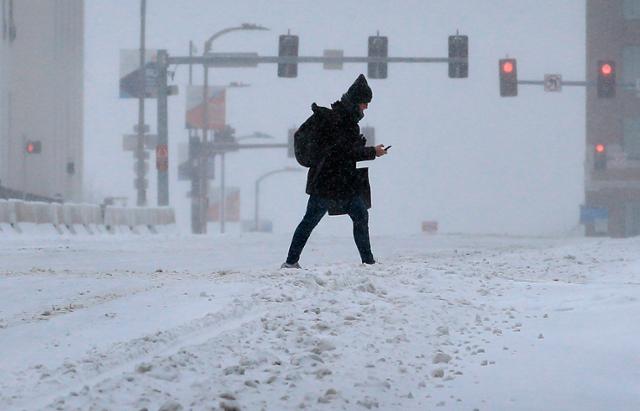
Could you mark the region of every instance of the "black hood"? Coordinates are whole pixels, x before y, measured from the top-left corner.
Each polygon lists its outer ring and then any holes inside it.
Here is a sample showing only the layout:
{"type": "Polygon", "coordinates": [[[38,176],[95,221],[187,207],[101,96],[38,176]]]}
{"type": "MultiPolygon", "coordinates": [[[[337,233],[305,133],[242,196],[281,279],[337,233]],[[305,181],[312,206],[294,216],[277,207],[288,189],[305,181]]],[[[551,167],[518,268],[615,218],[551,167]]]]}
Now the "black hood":
{"type": "Polygon", "coordinates": [[[345,95],[352,103],[357,104],[366,103],[370,103],[372,99],[372,91],[368,84],[366,79],[364,75],[360,74],[355,81],[349,88],[345,95]]]}
{"type": "Polygon", "coordinates": [[[333,109],[343,110],[347,115],[349,117],[356,122],[359,122],[364,116],[364,112],[359,108],[359,104],[368,103],[372,100],[372,91],[368,84],[364,75],[360,74],[353,84],[349,88],[347,92],[342,97],[340,101],[332,104],[333,109]]]}

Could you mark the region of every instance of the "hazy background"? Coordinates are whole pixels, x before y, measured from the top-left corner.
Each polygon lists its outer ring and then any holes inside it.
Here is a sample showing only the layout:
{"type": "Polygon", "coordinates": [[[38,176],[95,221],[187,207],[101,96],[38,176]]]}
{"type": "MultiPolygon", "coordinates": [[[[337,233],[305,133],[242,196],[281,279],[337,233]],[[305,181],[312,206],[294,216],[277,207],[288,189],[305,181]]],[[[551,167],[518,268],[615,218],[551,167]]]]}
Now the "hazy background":
{"type": "MultiPolygon", "coordinates": [[[[583,88],[565,87],[562,93],[545,93],[541,86],[520,86],[518,98],[499,98],[497,60],[507,55],[518,58],[519,79],[542,80],[544,73],[561,73],[566,80],[585,79],[585,4],[578,0],[421,0],[326,0],[322,1],[224,0],[147,0],[147,48],[166,48],[171,56],[187,55],[189,39],[195,42],[201,54],[204,41],[216,31],[248,21],[271,28],[268,32],[233,32],[213,42],[213,51],[254,51],[262,55],[277,55],[278,36],[288,31],[300,36],[300,55],[322,55],[323,49],[340,48],[349,56],[367,55],[367,37],[377,32],[389,37],[389,56],[447,57],[447,37],[459,30],[470,37],[470,74],[468,79],[448,79],[446,64],[391,64],[387,80],[369,80],[375,96],[360,124],[375,126],[377,142],[393,146],[389,155],[369,163],[374,205],[370,215],[372,235],[419,232],[422,220],[439,220],[441,231],[526,234],[564,234],[578,227],[578,208],[583,199],[583,180],[585,95],[583,88]]],[[[137,100],[118,99],[119,49],[139,48],[139,1],[126,0],[86,1],[85,121],[86,193],[96,202],[108,195],[125,195],[135,205],[133,156],[122,150],[122,134],[130,133],[137,120],[137,100]]],[[[234,80],[249,83],[252,87],[227,90],[227,121],[241,135],[261,131],[286,141],[287,129],[303,122],[309,114],[312,101],[326,106],[341,96],[359,73],[366,73],[366,64],[349,64],[341,71],[325,71],[321,65],[300,64],[297,79],[278,79],[275,64],[246,69],[210,69],[210,84],[226,84],[234,80]]],[[[285,173],[266,179],[261,188],[261,217],[273,220],[275,232],[292,231],[304,212],[306,169],[299,173],[285,173]]],[[[273,169],[297,165],[282,149],[227,154],[227,186],[240,186],[242,219],[253,219],[255,178],[273,169]]],[[[184,119],[188,67],[178,67],[174,84],[180,85],[180,94],[170,98],[170,200],[186,233],[189,229],[189,182],[177,182],[178,144],[187,141],[184,119]]],[[[352,229],[347,216],[323,220],[321,231],[349,235],[352,229]]],[[[156,205],[155,162],[152,155],[148,205],[156,205]]],[[[146,100],[147,122],[155,133],[156,100],[146,100]]],[[[202,84],[202,67],[195,67],[193,84],[202,84]]]]}

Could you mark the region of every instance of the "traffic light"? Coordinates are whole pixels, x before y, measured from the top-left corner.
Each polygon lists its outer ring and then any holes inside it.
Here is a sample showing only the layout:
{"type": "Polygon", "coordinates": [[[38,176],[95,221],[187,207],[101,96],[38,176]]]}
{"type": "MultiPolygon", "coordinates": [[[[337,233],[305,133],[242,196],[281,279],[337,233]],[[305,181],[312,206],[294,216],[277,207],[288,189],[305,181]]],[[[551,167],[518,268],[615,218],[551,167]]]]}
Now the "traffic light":
{"type": "Polygon", "coordinates": [[[213,139],[214,143],[229,144],[236,143],[237,141],[235,135],[235,129],[228,125],[226,125],[223,129],[214,131],[214,137],[213,139]]]}
{"type": "MultiPolygon", "coordinates": [[[[375,57],[388,58],[388,37],[376,35],[377,36],[369,36],[368,41],[368,57],[375,57]]],[[[387,78],[388,69],[386,61],[385,63],[368,63],[368,77],[374,79],[383,79],[387,78]]]]}
{"type": "Polygon", "coordinates": [[[594,146],[594,170],[602,170],[606,169],[607,156],[606,155],[606,145],[599,143],[594,146]]]}
{"type": "MultiPolygon", "coordinates": [[[[449,36],[449,58],[468,58],[468,36],[460,35],[449,36]]],[[[468,78],[468,62],[449,62],[449,78],[468,78]]]]}
{"type": "Polygon", "coordinates": [[[517,96],[518,92],[517,73],[517,64],[516,59],[500,59],[499,61],[500,95],[503,97],[517,96]]]}
{"type": "Polygon", "coordinates": [[[188,148],[188,156],[190,160],[192,159],[196,159],[199,155],[201,147],[201,142],[199,137],[194,135],[189,137],[188,148]]]}
{"type": "Polygon", "coordinates": [[[25,146],[25,150],[27,154],[37,154],[41,153],[41,142],[39,141],[28,141],[25,146]]]}
{"type": "Polygon", "coordinates": [[[292,158],[295,157],[294,140],[294,136],[297,129],[293,128],[292,128],[288,130],[288,145],[287,154],[288,158],[292,158]]]}
{"type": "Polygon", "coordinates": [[[610,60],[603,60],[598,62],[598,68],[597,87],[598,97],[605,98],[611,98],[615,96],[616,88],[616,81],[615,62],[610,60]]]}
{"type": "MultiPolygon", "coordinates": [[[[295,35],[288,34],[279,36],[279,57],[298,57],[299,41],[299,37],[295,35]]],[[[278,77],[293,78],[297,77],[297,63],[278,63],[278,77]]]]}

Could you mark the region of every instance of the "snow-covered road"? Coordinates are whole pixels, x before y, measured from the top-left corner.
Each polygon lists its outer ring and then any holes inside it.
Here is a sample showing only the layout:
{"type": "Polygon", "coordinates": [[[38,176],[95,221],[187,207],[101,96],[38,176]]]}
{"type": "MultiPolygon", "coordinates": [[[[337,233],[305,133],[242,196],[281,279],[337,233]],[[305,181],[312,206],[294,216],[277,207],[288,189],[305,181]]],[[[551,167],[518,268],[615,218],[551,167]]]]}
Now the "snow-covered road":
{"type": "Polygon", "coordinates": [[[373,237],[373,246],[381,265],[359,266],[353,239],[314,234],[303,256],[304,270],[278,270],[288,247],[289,236],[254,234],[198,237],[172,235],[42,238],[21,236],[0,239],[0,410],[84,410],[208,410],[371,409],[392,410],[639,410],[640,404],[640,240],[512,238],[453,235],[427,236],[373,237]]]}

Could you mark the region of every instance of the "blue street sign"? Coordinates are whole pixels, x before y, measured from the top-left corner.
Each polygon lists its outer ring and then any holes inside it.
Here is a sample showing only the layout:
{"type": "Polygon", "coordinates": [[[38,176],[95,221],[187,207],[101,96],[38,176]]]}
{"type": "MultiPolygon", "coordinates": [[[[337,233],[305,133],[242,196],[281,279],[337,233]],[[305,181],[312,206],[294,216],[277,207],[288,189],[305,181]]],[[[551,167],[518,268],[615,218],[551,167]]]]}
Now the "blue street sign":
{"type": "Polygon", "coordinates": [[[580,206],[580,222],[584,224],[585,223],[592,223],[598,220],[603,220],[608,219],[609,216],[607,208],[594,207],[580,206]]]}

